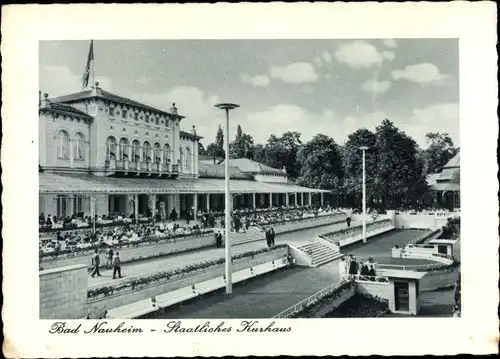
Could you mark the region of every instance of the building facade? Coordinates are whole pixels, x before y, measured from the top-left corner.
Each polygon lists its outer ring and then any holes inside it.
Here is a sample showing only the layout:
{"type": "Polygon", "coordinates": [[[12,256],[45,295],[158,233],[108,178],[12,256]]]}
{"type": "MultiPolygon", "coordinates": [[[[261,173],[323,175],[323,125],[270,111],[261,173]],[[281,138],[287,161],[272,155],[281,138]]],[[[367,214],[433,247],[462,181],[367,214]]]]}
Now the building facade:
{"type": "MultiPolygon", "coordinates": [[[[224,163],[199,163],[198,154],[199,137],[194,126],[189,132],[181,131],[182,117],[173,103],[168,112],[102,90],[97,83],[93,88],[65,96],[51,98],[46,94],[39,96],[39,161],[40,183],[39,212],[60,217],[90,215],[153,216],[159,213],[166,217],[174,210],[181,215],[189,211],[223,210],[224,176],[224,163]]],[[[233,208],[248,208],[280,206],[294,204],[312,204],[313,193],[327,192],[291,185],[284,172],[244,159],[231,160],[231,192],[233,196],[233,208]]]]}

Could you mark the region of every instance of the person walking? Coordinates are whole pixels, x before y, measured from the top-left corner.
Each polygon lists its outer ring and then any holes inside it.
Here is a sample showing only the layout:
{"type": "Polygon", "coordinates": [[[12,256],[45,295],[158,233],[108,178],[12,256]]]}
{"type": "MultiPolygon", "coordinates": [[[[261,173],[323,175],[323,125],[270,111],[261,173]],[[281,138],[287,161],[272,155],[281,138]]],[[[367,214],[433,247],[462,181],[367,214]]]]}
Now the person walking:
{"type": "Polygon", "coordinates": [[[96,248],[95,253],[92,259],[92,264],[94,268],[94,269],[91,275],[94,278],[96,274],[100,277],[101,275],[99,271],[100,263],[100,257],[98,251],[96,248]]]}
{"type": "Polygon", "coordinates": [[[341,258],[341,261],[339,261],[339,271],[340,277],[342,280],[345,279],[347,273],[346,262],[345,258],[341,258]]]}
{"type": "Polygon", "coordinates": [[[274,228],[271,227],[270,229],[271,237],[271,244],[274,248],[275,244],[275,238],[276,234],[275,233],[274,228]]]}
{"type": "Polygon", "coordinates": [[[265,234],[266,242],[269,249],[271,246],[271,234],[269,229],[265,229],[265,234]]]}
{"type": "Polygon", "coordinates": [[[347,227],[350,227],[351,225],[352,210],[348,209],[346,212],[346,219],[347,227]]]}
{"type": "Polygon", "coordinates": [[[373,265],[371,265],[369,270],[369,274],[370,280],[374,281],[376,276],[376,273],[374,269],[373,265]]]}
{"type": "Polygon", "coordinates": [[[118,278],[122,278],[121,271],[121,261],[119,256],[119,252],[116,252],[115,257],[113,261],[113,279],[116,279],[116,274],[118,274],[118,278]]]}
{"type": "Polygon", "coordinates": [[[112,269],[113,261],[113,253],[114,255],[113,249],[110,249],[107,254],[107,261],[106,266],[108,269],[112,269]]]}

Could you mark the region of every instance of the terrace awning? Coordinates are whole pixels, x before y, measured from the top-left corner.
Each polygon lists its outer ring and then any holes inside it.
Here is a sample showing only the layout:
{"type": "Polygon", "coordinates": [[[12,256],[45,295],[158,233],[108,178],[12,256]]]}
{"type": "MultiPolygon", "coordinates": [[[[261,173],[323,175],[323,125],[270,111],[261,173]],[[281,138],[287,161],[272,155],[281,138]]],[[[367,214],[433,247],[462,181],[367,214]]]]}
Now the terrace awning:
{"type": "Polygon", "coordinates": [[[430,190],[433,191],[460,191],[460,186],[458,183],[450,182],[438,182],[430,186],[430,190]]]}
{"type": "MultiPolygon", "coordinates": [[[[154,193],[158,194],[181,193],[214,193],[224,194],[224,179],[203,178],[195,179],[191,178],[187,179],[178,179],[124,178],[99,176],[84,174],[81,175],[71,174],[39,173],[39,194],[63,194],[67,193],[76,194],[141,194],[154,193]]],[[[309,193],[330,192],[324,190],[307,188],[292,184],[266,183],[249,180],[231,180],[230,185],[230,189],[231,193],[293,193],[298,192],[309,193]]]]}

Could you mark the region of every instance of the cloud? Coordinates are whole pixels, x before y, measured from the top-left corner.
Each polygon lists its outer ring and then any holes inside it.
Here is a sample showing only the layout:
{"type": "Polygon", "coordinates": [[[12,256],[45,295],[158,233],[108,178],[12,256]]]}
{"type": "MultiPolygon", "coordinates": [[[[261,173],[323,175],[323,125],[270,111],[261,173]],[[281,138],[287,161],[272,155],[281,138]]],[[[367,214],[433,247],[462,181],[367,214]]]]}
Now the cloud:
{"type": "Polygon", "coordinates": [[[369,68],[374,65],[379,65],[385,61],[392,61],[395,57],[394,53],[389,51],[379,52],[376,47],[364,41],[356,41],[349,43],[345,43],[339,46],[335,54],[335,58],[340,62],[345,63],[351,67],[356,69],[369,68]]]}
{"type": "Polygon", "coordinates": [[[332,61],[332,57],[330,53],[326,51],[322,53],[323,60],[327,63],[331,63],[332,61]]]}
{"type": "Polygon", "coordinates": [[[266,87],[270,84],[270,80],[268,76],[262,75],[251,76],[247,74],[243,73],[239,75],[241,76],[240,77],[243,82],[251,84],[256,87],[266,87]]]}
{"type": "Polygon", "coordinates": [[[448,133],[454,141],[455,146],[459,145],[459,103],[437,103],[423,108],[415,109],[412,112],[411,118],[409,119],[408,132],[417,142],[421,147],[426,147],[426,141],[425,136],[427,132],[435,132],[448,133]]]}
{"type": "Polygon", "coordinates": [[[146,76],[139,76],[136,81],[138,84],[146,86],[146,85],[150,85],[151,81],[151,78],[146,76]]]}
{"type": "Polygon", "coordinates": [[[266,143],[270,135],[274,133],[279,136],[288,131],[296,131],[301,133],[301,140],[306,141],[311,139],[320,132],[317,128],[331,128],[335,127],[334,121],[335,116],[332,110],[326,109],[321,112],[316,113],[310,112],[299,106],[291,104],[278,104],[265,110],[247,114],[242,123],[243,130],[251,134],[257,142],[266,143]]]}
{"type": "MultiPolygon", "coordinates": [[[[48,93],[50,98],[78,92],[82,90],[83,70],[81,74],[76,74],[70,71],[69,67],[61,66],[44,66],[40,68],[39,80],[40,78],[39,88],[42,93],[48,93]]],[[[110,78],[99,76],[94,79],[99,83],[99,87],[106,90],[110,90],[112,87],[112,82],[110,78]]],[[[88,82],[92,81],[91,77],[88,82]]]]}
{"type": "Polygon", "coordinates": [[[280,79],[285,82],[295,84],[315,82],[318,78],[318,76],[313,65],[309,63],[302,62],[298,62],[287,65],[283,67],[279,67],[273,66],[270,70],[271,77],[274,78],[280,79]]]}
{"type": "Polygon", "coordinates": [[[437,66],[431,63],[423,63],[419,64],[406,66],[404,70],[396,70],[392,72],[392,77],[396,80],[404,79],[406,80],[415,82],[422,85],[431,84],[442,84],[444,80],[445,80],[451,77],[445,74],[441,74],[437,66]]]}
{"type": "Polygon", "coordinates": [[[323,63],[321,58],[318,56],[317,55],[314,59],[314,62],[317,67],[321,67],[323,63]]]}
{"type": "Polygon", "coordinates": [[[392,83],[391,82],[387,80],[381,81],[374,80],[370,80],[363,83],[362,88],[365,91],[376,93],[383,93],[387,92],[390,88],[392,83]]]}
{"type": "Polygon", "coordinates": [[[393,39],[382,39],[383,45],[389,48],[396,48],[397,46],[397,42],[393,39]]]}

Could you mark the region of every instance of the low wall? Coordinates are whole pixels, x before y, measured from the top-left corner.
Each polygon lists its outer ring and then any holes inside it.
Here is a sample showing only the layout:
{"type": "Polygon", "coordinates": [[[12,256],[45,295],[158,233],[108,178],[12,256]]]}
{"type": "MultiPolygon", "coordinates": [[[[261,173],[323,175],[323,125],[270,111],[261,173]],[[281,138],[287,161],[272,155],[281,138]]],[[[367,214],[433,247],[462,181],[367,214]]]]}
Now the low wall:
{"type": "MultiPolygon", "coordinates": [[[[88,306],[105,306],[109,309],[132,303],[149,297],[153,297],[171,291],[199,283],[211,279],[224,275],[224,264],[204,269],[192,274],[178,279],[172,279],[162,282],[154,282],[150,285],[138,288],[138,289],[108,296],[104,296],[93,300],[89,300],[88,306]]],[[[245,257],[233,261],[233,272],[252,267],[264,263],[282,258],[288,254],[288,247],[270,252],[265,252],[252,257],[245,257]]],[[[103,282],[100,284],[88,288],[93,289],[106,286],[103,282]]]]}
{"type": "Polygon", "coordinates": [[[40,319],[76,319],[84,317],[87,313],[86,309],[87,287],[87,282],[88,276],[87,271],[87,267],[82,265],[73,265],[60,268],[40,271],[39,273],[40,291],[39,301],[40,307],[40,319]]]}
{"type": "MultiPolygon", "coordinates": [[[[213,234],[209,233],[198,237],[188,237],[171,239],[169,242],[154,244],[141,245],[136,247],[119,248],[113,250],[119,252],[122,263],[131,262],[137,260],[154,257],[164,256],[170,254],[178,253],[197,249],[215,246],[215,239],[213,234]]],[[[41,266],[45,269],[49,269],[78,264],[87,266],[91,266],[91,261],[93,253],[89,251],[89,254],[62,258],[57,258],[49,257],[42,259],[41,266]]],[[[105,253],[101,253],[101,265],[105,264],[106,260],[105,253]]]]}
{"type": "Polygon", "coordinates": [[[290,222],[279,226],[269,225],[273,227],[276,234],[288,233],[291,232],[311,228],[338,223],[346,220],[346,213],[337,213],[339,214],[329,215],[323,216],[313,217],[295,222],[290,222]]]}
{"type": "Polygon", "coordinates": [[[423,213],[401,212],[396,212],[394,217],[394,221],[396,228],[402,229],[403,228],[408,229],[413,228],[428,229],[426,228],[436,229],[440,228],[446,224],[448,218],[457,216],[461,215],[459,213],[447,212],[427,212],[423,213]]]}
{"type": "MultiPolygon", "coordinates": [[[[352,237],[344,239],[338,241],[338,246],[343,247],[359,242],[363,240],[363,234],[361,233],[352,237]]],[[[367,230],[366,234],[367,238],[367,240],[371,237],[390,231],[394,229],[394,227],[392,224],[388,224],[387,226],[380,228],[375,229],[371,231],[367,230]]]]}
{"type": "Polygon", "coordinates": [[[296,265],[301,266],[312,267],[313,263],[313,261],[312,256],[294,247],[289,245],[289,249],[290,253],[294,259],[296,265]]]}
{"type": "Polygon", "coordinates": [[[388,282],[363,281],[356,280],[356,285],[357,291],[361,294],[368,294],[375,297],[385,298],[383,299],[389,300],[390,294],[390,286],[388,282]]]}
{"type": "Polygon", "coordinates": [[[459,277],[459,270],[456,268],[451,268],[447,269],[431,271],[427,272],[425,276],[420,280],[420,291],[433,291],[438,289],[447,288],[454,286],[459,277]]]}

